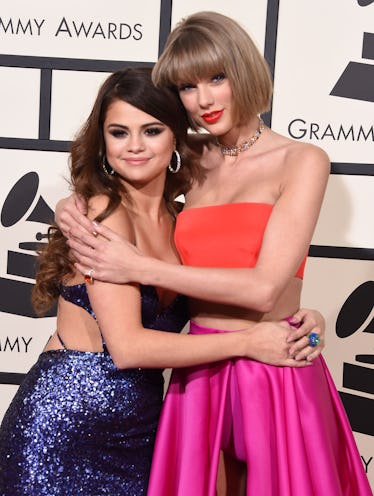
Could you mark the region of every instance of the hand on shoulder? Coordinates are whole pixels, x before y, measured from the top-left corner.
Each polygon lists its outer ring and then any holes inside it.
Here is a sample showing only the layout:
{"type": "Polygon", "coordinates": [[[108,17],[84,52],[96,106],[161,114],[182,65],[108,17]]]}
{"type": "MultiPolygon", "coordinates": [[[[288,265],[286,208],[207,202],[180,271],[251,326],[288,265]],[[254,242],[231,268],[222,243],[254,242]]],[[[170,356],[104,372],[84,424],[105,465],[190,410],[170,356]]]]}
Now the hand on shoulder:
{"type": "MultiPolygon", "coordinates": [[[[130,215],[129,215],[128,211],[121,201],[104,219],[100,220],[100,224],[109,228],[120,236],[131,242],[134,242],[134,230],[130,215]]],[[[87,216],[90,220],[94,220],[107,209],[110,201],[108,195],[100,194],[102,195],[97,195],[91,198],[88,203],[88,212],[87,216]]]]}
{"type": "Polygon", "coordinates": [[[66,238],[69,238],[70,232],[73,228],[82,230],[90,228],[90,223],[86,217],[87,209],[86,201],[80,196],[76,194],[73,194],[68,197],[59,200],[55,209],[55,222],[58,226],[66,238]]]}

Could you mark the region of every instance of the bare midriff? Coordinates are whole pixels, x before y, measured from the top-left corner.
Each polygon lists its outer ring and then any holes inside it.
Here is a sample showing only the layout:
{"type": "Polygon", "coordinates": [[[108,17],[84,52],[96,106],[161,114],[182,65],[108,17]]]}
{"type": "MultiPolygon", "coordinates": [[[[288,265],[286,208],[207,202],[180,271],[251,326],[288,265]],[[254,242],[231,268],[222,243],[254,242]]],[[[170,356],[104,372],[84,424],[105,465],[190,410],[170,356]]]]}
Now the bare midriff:
{"type": "MultiPolygon", "coordinates": [[[[178,217],[175,234],[175,242],[183,264],[192,266],[209,267],[245,267],[250,268],[255,266],[260,252],[265,229],[272,210],[272,204],[243,202],[229,204],[206,206],[184,210],[178,217]]],[[[262,320],[280,320],[295,313],[299,309],[303,275],[306,256],[295,275],[290,281],[271,312],[263,313],[233,305],[228,305],[199,300],[190,298],[190,314],[193,321],[203,326],[221,329],[236,330],[249,327],[262,320]]]]}
{"type": "Polygon", "coordinates": [[[268,313],[263,313],[236,306],[199,300],[191,298],[189,300],[189,304],[191,320],[203,326],[220,329],[237,330],[248,328],[260,321],[280,320],[295,313],[300,306],[300,296],[302,285],[302,279],[294,277],[290,282],[277,302],[275,309],[268,313]]]}

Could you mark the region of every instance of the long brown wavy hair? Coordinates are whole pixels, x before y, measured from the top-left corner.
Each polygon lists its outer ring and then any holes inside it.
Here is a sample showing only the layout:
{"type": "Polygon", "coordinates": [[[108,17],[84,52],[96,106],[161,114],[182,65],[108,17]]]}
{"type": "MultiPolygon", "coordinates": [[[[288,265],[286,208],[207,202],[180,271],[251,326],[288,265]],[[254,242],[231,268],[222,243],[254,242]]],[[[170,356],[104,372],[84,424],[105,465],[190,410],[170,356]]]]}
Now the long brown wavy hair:
{"type": "MultiPolygon", "coordinates": [[[[188,121],[186,111],[175,93],[167,88],[158,89],[153,85],[151,77],[151,68],[127,68],[114,73],[106,79],[99,91],[90,115],[72,143],[69,161],[72,190],[88,201],[93,196],[103,194],[109,198],[107,208],[94,219],[100,222],[113,212],[123,197],[130,201],[123,184],[116,175],[107,175],[104,171],[102,165],[106,157],[103,126],[108,108],[114,101],[122,100],[153,116],[168,126],[174,134],[177,148],[181,156],[182,166],[178,174],[167,173],[164,194],[167,208],[174,217],[178,212],[178,205],[175,199],[189,190],[194,180],[200,180],[202,172],[198,164],[198,155],[189,148],[187,143],[188,121]]],[[[39,268],[32,294],[32,304],[37,314],[43,314],[49,310],[59,295],[61,282],[66,276],[74,273],[73,261],[65,238],[57,225],[49,227],[47,244],[39,253],[39,268]]]]}

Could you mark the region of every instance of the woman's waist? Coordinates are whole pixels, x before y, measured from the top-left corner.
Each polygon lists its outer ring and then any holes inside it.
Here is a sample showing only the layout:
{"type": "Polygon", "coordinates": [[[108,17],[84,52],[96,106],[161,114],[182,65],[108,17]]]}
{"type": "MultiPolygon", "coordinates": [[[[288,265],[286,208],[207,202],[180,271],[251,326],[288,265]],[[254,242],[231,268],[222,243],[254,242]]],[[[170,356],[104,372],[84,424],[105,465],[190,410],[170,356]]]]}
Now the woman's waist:
{"type": "Polygon", "coordinates": [[[202,332],[198,331],[197,333],[224,332],[238,331],[239,330],[248,329],[255,325],[258,322],[251,320],[237,319],[227,318],[209,317],[205,315],[201,316],[198,315],[191,318],[190,322],[190,333],[195,333],[191,331],[192,328],[200,328],[204,330],[202,332]]]}
{"type": "MultiPolygon", "coordinates": [[[[214,324],[214,322],[209,323],[209,325],[204,324],[200,321],[198,322],[190,319],[189,330],[189,334],[207,334],[222,333],[233,332],[248,329],[255,325],[258,322],[247,322],[243,325],[238,324],[235,326],[233,322],[222,320],[214,324]]],[[[288,321],[292,318],[292,313],[286,316],[278,319],[279,321],[283,320],[288,321]]],[[[296,324],[295,327],[299,327],[296,324]]]]}
{"type": "Polygon", "coordinates": [[[251,321],[256,322],[262,318],[263,313],[250,309],[233,305],[231,305],[196,299],[189,297],[189,309],[190,319],[197,322],[200,321],[204,325],[205,319],[228,321],[242,321],[249,322],[251,321]]]}
{"type": "Polygon", "coordinates": [[[299,304],[295,302],[292,304],[283,305],[275,309],[270,313],[264,313],[237,307],[231,307],[224,305],[211,304],[207,302],[199,302],[199,305],[191,304],[190,320],[195,324],[206,328],[219,329],[227,331],[233,331],[250,328],[262,321],[280,321],[294,314],[299,309],[299,304]]]}
{"type": "Polygon", "coordinates": [[[189,298],[190,319],[197,324],[210,328],[224,329],[234,331],[246,328],[247,329],[262,321],[273,321],[285,319],[296,312],[300,306],[300,291],[286,291],[282,294],[274,308],[268,313],[259,312],[252,309],[200,300],[189,298]]]}

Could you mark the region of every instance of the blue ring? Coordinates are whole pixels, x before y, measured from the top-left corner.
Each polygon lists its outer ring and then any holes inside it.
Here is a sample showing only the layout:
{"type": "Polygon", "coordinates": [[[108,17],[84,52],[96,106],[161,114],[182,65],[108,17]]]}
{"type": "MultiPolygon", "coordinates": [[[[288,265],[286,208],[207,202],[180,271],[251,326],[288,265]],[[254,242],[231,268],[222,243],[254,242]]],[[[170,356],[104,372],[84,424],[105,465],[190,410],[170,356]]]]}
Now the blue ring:
{"type": "Polygon", "coordinates": [[[313,332],[311,333],[310,333],[308,337],[310,346],[312,347],[316,347],[319,343],[320,345],[320,338],[319,334],[313,332]]]}

